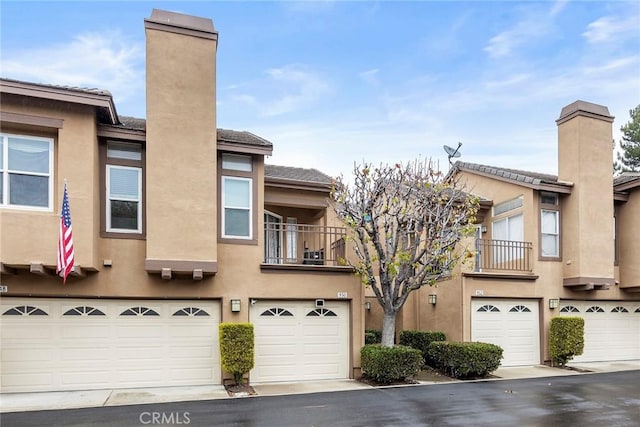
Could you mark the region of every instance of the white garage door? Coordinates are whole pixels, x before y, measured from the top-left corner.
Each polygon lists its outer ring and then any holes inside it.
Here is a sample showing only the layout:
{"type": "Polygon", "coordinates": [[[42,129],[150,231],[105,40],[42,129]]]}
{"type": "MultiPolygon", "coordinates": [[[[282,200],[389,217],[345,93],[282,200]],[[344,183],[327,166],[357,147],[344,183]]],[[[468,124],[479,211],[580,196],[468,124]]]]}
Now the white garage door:
{"type": "Polygon", "coordinates": [[[219,302],[187,301],[93,300],[64,299],[2,298],[0,311],[2,324],[1,333],[2,392],[69,390],[208,384],[220,384],[218,325],[220,317],[219,302]]]}
{"type": "Polygon", "coordinates": [[[486,342],[496,344],[503,348],[503,358],[501,366],[508,366],[531,365],[540,363],[540,346],[538,301],[527,300],[473,299],[472,304],[472,327],[471,331],[472,341],[486,342]]]}
{"type": "Polygon", "coordinates": [[[575,316],[585,318],[585,338],[583,355],[574,357],[573,361],[582,362],[628,360],[640,359],[640,302],[582,301],[561,301],[559,314],[563,316],[575,316]]]}
{"type": "Polygon", "coordinates": [[[349,378],[349,307],[347,302],[326,302],[325,308],[315,308],[315,301],[258,301],[250,308],[250,317],[255,329],[255,366],[251,373],[251,382],[267,382],[349,378]]]}

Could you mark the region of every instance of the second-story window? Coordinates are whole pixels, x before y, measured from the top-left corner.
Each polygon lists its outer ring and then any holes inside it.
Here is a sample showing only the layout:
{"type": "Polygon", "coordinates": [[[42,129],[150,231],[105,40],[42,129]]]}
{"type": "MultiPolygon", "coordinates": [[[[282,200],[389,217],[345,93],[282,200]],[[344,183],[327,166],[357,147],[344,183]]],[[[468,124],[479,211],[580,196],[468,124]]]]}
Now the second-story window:
{"type": "Polygon", "coordinates": [[[493,254],[495,262],[500,263],[521,259],[525,256],[522,243],[524,239],[524,217],[522,212],[523,202],[522,196],[500,203],[494,206],[493,211],[494,219],[492,223],[493,254]]]}
{"type": "Polygon", "coordinates": [[[222,154],[221,200],[222,216],[221,220],[222,238],[253,240],[253,182],[252,173],[253,169],[251,156],[226,153],[222,154]]]}
{"type": "Polygon", "coordinates": [[[52,202],[53,182],[52,178],[53,160],[53,139],[1,133],[0,138],[0,206],[11,206],[25,208],[52,209],[52,202]]]}
{"type": "Polygon", "coordinates": [[[106,187],[106,231],[117,233],[142,233],[142,150],[139,144],[119,142],[107,142],[106,187]]]}
{"type": "Polygon", "coordinates": [[[540,251],[540,257],[560,258],[560,216],[558,194],[546,192],[541,192],[540,195],[541,217],[540,236],[541,236],[540,251]]]}

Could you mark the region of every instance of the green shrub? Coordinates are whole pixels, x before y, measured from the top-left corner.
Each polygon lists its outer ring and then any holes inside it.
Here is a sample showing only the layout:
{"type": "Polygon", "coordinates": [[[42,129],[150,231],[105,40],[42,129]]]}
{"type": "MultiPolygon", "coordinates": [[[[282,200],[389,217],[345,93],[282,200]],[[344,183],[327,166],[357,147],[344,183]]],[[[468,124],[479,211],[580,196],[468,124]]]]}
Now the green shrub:
{"type": "Polygon", "coordinates": [[[456,342],[436,341],[429,344],[429,353],[435,364],[435,368],[447,375],[457,378],[483,377],[499,367],[503,352],[502,348],[494,344],[478,342],[456,342]]]}
{"type": "Polygon", "coordinates": [[[584,347],[584,319],[580,317],[555,317],[551,319],[549,349],[550,355],[553,365],[558,365],[563,366],[576,355],[582,355],[584,347]]]}
{"type": "Polygon", "coordinates": [[[381,338],[382,334],[380,330],[375,330],[371,329],[369,330],[365,330],[365,344],[377,344],[381,343],[381,338]]]}
{"type": "Polygon", "coordinates": [[[445,341],[447,336],[442,332],[438,332],[414,330],[405,330],[400,333],[400,339],[399,343],[419,350],[421,351],[425,365],[433,366],[433,361],[429,355],[428,349],[431,342],[440,341],[445,341]]]}
{"type": "Polygon", "coordinates": [[[244,374],[248,373],[254,366],[254,329],[252,324],[248,323],[221,323],[219,326],[219,337],[221,360],[221,364],[224,371],[233,375],[236,385],[242,384],[244,374]]]}
{"type": "Polygon", "coordinates": [[[361,351],[361,364],[363,373],[368,377],[381,384],[388,384],[394,381],[400,381],[417,374],[422,366],[422,356],[420,351],[406,346],[398,345],[391,347],[376,345],[365,345],[361,351]]]}

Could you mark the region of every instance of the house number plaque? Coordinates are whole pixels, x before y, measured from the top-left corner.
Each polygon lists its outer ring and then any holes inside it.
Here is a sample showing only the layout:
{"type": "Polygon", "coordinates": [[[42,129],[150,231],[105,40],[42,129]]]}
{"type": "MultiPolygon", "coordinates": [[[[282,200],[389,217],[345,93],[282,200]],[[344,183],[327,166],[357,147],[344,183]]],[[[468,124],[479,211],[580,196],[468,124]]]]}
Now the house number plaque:
{"type": "Polygon", "coordinates": [[[338,292],[337,295],[337,297],[342,299],[347,298],[348,298],[348,293],[346,292],[338,292]]]}

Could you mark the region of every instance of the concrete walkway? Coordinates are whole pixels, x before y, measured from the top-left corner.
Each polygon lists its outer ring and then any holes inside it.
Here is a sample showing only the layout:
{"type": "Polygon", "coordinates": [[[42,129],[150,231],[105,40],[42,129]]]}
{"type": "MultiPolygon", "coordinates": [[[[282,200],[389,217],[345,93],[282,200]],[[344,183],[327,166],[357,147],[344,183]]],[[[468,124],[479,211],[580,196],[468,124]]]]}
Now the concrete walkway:
{"type": "MultiPolygon", "coordinates": [[[[14,412],[79,408],[174,402],[230,398],[223,386],[219,385],[202,386],[146,388],[126,389],[74,391],[64,392],[14,393],[0,394],[0,412],[14,412]]],[[[267,396],[369,389],[373,387],[354,380],[330,380],[326,381],[314,381],[279,383],[256,383],[252,385],[258,396],[267,396]]],[[[512,367],[499,368],[490,380],[535,378],[572,375],[582,375],[586,373],[575,370],[562,369],[539,365],[534,366],[512,367]]],[[[601,372],[612,372],[632,370],[640,370],[640,360],[636,361],[580,363],[569,363],[570,367],[594,373],[601,372]]],[[[442,380],[436,383],[424,381],[420,384],[443,384],[442,380]]]]}

